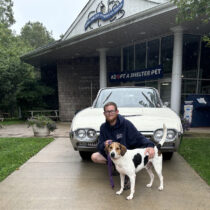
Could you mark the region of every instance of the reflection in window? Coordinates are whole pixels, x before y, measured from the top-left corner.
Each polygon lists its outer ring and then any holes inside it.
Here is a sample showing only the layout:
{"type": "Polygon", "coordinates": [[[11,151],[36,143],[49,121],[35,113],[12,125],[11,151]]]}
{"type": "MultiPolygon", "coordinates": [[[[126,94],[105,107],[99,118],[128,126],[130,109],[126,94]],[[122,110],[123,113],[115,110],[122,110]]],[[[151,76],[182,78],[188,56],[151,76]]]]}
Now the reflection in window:
{"type": "Polygon", "coordinates": [[[198,62],[198,54],[199,50],[200,36],[192,35],[184,35],[183,48],[183,74],[184,78],[197,78],[198,62]]]}
{"type": "Polygon", "coordinates": [[[146,43],[142,43],[140,44],[136,44],[135,47],[135,70],[145,69],[143,68],[145,68],[146,54],[146,43]]]}
{"type": "Polygon", "coordinates": [[[166,36],[168,37],[163,37],[161,40],[161,64],[163,65],[164,75],[164,76],[168,77],[171,76],[172,72],[172,68],[173,54],[173,44],[174,40],[173,36],[166,36]]]}
{"type": "Polygon", "coordinates": [[[147,67],[150,68],[157,66],[159,63],[159,39],[157,39],[155,40],[149,41],[148,44],[148,56],[147,67]]]}
{"type": "Polygon", "coordinates": [[[123,48],[123,71],[133,71],[134,69],[134,46],[132,46],[134,45],[123,48]]]}

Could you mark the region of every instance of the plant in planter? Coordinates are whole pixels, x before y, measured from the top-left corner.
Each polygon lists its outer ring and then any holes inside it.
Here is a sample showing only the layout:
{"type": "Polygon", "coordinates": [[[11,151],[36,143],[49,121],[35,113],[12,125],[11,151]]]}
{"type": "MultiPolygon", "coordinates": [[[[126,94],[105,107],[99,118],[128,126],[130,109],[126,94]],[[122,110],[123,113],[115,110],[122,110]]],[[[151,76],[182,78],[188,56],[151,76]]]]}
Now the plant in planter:
{"type": "Polygon", "coordinates": [[[29,127],[32,126],[34,132],[34,136],[45,137],[43,136],[48,136],[50,133],[51,132],[55,130],[56,128],[56,123],[51,119],[45,116],[37,116],[34,118],[28,119],[28,123],[29,127]]]}

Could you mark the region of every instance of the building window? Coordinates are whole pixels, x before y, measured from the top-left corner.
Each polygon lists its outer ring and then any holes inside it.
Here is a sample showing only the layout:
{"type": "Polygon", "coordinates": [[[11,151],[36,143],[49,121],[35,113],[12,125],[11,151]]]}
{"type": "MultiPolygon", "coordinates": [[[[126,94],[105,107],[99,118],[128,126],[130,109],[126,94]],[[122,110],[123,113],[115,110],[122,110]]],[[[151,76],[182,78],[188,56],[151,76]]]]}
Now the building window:
{"type": "Polygon", "coordinates": [[[154,40],[150,41],[148,43],[148,52],[147,63],[147,67],[150,68],[157,66],[159,63],[159,39],[154,40]]]}
{"type": "Polygon", "coordinates": [[[200,94],[210,94],[210,47],[207,47],[205,42],[202,42],[201,49],[201,55],[200,64],[199,77],[198,90],[200,94]]]}
{"type": "Polygon", "coordinates": [[[195,80],[183,80],[182,83],[182,93],[183,95],[196,94],[196,87],[197,81],[195,80]]]}
{"type": "Polygon", "coordinates": [[[200,71],[200,74],[201,78],[206,79],[210,79],[210,47],[207,47],[205,42],[202,42],[201,53],[200,71]]]}
{"type": "Polygon", "coordinates": [[[157,89],[158,89],[158,81],[143,81],[141,82],[133,84],[136,86],[147,87],[153,87],[157,89]]]}
{"type": "Polygon", "coordinates": [[[171,36],[163,37],[161,40],[161,63],[163,67],[164,73],[164,77],[171,77],[172,73],[173,54],[173,46],[174,38],[171,34],[171,36]]]}
{"type": "Polygon", "coordinates": [[[187,95],[194,94],[198,93],[198,87],[197,89],[198,81],[198,72],[199,62],[198,64],[199,58],[199,52],[200,40],[200,36],[194,35],[185,34],[183,38],[183,56],[182,75],[183,79],[182,80],[182,95],[187,95]]]}
{"type": "Polygon", "coordinates": [[[136,44],[135,47],[135,70],[137,70],[144,69],[146,66],[146,43],[144,42],[145,43],[136,44]]]}
{"type": "Polygon", "coordinates": [[[157,89],[158,89],[158,81],[145,81],[145,86],[148,87],[153,87],[157,89]]]}
{"type": "Polygon", "coordinates": [[[192,35],[184,35],[183,48],[183,71],[182,71],[184,79],[185,78],[197,78],[198,66],[198,56],[199,52],[200,36],[192,35]]]}
{"type": "Polygon", "coordinates": [[[134,69],[134,45],[133,45],[131,46],[130,46],[123,48],[123,71],[133,71],[134,69]]]}
{"type": "Polygon", "coordinates": [[[206,94],[210,95],[210,80],[202,80],[204,81],[199,81],[199,85],[200,89],[198,90],[200,90],[200,94],[206,94]]]}

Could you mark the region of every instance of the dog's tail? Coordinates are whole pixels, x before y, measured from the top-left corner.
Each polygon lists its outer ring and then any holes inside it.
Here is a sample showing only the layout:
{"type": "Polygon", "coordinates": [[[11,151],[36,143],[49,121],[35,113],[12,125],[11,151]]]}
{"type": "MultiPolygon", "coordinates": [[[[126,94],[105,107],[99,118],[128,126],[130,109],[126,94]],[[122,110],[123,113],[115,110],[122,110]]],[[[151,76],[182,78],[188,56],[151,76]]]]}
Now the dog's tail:
{"type": "Polygon", "coordinates": [[[160,150],[162,145],[163,145],[166,139],[167,135],[167,128],[165,124],[163,124],[163,136],[161,140],[160,141],[157,146],[158,150],[160,150]]]}

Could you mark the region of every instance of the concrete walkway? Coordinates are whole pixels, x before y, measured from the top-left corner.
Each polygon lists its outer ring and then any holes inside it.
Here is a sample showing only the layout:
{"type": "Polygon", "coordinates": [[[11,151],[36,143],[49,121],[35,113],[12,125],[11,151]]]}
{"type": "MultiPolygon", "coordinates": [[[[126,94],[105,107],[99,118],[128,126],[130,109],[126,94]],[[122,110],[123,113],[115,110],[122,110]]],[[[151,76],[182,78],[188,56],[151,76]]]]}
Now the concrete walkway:
{"type": "Polygon", "coordinates": [[[115,191],[119,189],[119,177],[114,177],[115,189],[112,190],[109,183],[108,175],[106,166],[94,164],[90,162],[85,162],[80,159],[78,152],[74,151],[69,140],[68,135],[69,124],[59,124],[60,128],[57,131],[55,140],[43,149],[36,155],[28,161],[18,170],[13,173],[0,183],[0,210],[87,210],[117,210],[132,209],[177,210],[208,210],[210,206],[210,188],[178,154],[175,154],[171,161],[164,161],[163,166],[163,172],[165,187],[163,191],[159,192],[157,188],[159,184],[157,176],[155,176],[154,186],[150,189],[146,188],[145,186],[149,180],[147,173],[144,170],[137,175],[136,190],[135,196],[133,200],[129,201],[125,199],[129,192],[127,190],[120,196],[115,195],[115,191]]]}

